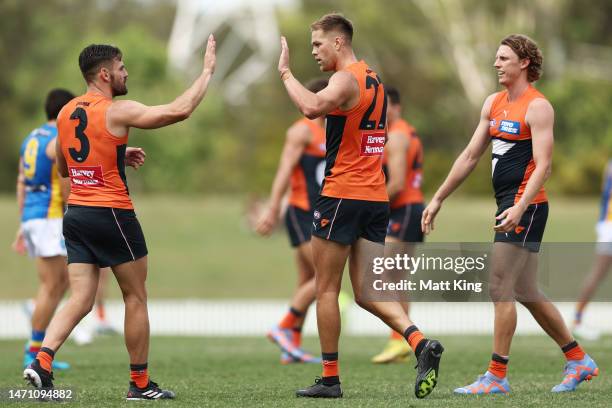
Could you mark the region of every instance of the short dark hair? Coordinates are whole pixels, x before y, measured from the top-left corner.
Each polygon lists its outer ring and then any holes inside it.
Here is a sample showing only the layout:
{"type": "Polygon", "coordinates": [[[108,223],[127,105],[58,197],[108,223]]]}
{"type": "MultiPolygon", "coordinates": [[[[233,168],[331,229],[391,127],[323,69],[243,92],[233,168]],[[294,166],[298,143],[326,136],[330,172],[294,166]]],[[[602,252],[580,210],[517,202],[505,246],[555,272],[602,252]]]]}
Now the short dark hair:
{"type": "Polygon", "coordinates": [[[342,15],[338,13],[331,13],[323,16],[318,20],[311,24],[311,31],[320,30],[324,32],[334,31],[334,30],[338,31],[344,35],[348,41],[349,45],[352,41],[353,33],[353,26],[350,20],[349,20],[342,15]]]}
{"type": "Polygon", "coordinates": [[[317,93],[327,87],[328,83],[328,79],[326,78],[316,78],[312,79],[306,83],[306,88],[312,92],[317,93]]]}
{"type": "Polygon", "coordinates": [[[527,68],[527,81],[532,82],[537,81],[540,77],[542,73],[542,69],[543,57],[541,52],[534,40],[525,35],[519,34],[511,34],[504,38],[500,43],[500,45],[505,45],[511,48],[516,55],[521,59],[529,59],[530,62],[527,68]]]}
{"type": "Polygon", "coordinates": [[[57,88],[50,91],[47,96],[45,103],[45,110],[48,120],[55,120],[63,107],[66,104],[75,97],[72,93],[64,89],[57,88]]]}
{"type": "Polygon", "coordinates": [[[120,49],[111,45],[91,44],[83,49],[79,56],[79,66],[83,76],[87,82],[89,82],[94,79],[95,75],[102,64],[110,62],[115,59],[122,60],[122,53],[120,49]]]}
{"type": "Polygon", "coordinates": [[[400,94],[398,89],[394,87],[389,86],[385,86],[385,88],[389,103],[396,105],[400,104],[401,102],[400,94]]]}

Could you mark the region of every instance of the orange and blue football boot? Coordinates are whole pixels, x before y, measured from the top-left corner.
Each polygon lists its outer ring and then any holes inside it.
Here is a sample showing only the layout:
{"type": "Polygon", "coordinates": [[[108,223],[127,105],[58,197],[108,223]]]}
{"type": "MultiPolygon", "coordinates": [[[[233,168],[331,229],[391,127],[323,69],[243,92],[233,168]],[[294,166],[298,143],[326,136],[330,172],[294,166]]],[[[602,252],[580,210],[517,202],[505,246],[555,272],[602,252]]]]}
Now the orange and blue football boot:
{"type": "MultiPolygon", "coordinates": [[[[321,359],[306,352],[294,343],[290,329],[285,329],[278,327],[274,327],[267,333],[267,337],[281,349],[281,351],[285,353],[295,361],[292,362],[313,363],[321,363],[321,359]]],[[[281,355],[281,363],[288,364],[289,360],[286,355],[281,355]]]]}
{"type": "Polygon", "coordinates": [[[599,374],[599,369],[597,365],[589,355],[586,354],[582,360],[571,360],[566,363],[564,370],[564,378],[561,383],[552,388],[551,392],[567,392],[574,391],[581,382],[586,381],[590,381],[591,379],[599,374]]]}
{"type": "Polygon", "coordinates": [[[488,394],[508,394],[510,391],[510,386],[507,378],[499,378],[488,371],[483,375],[479,376],[475,382],[469,385],[455,389],[453,393],[457,394],[479,395],[488,394]]]}

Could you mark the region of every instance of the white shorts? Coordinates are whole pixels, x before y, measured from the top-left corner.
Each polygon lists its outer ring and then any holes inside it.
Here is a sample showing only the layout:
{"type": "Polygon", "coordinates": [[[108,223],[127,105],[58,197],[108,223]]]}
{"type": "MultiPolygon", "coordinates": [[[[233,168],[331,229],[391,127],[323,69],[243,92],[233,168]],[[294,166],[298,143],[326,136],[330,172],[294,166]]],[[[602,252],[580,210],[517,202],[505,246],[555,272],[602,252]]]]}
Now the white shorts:
{"type": "Polygon", "coordinates": [[[62,231],[62,218],[54,218],[52,219],[34,219],[23,222],[21,227],[25,243],[30,257],[44,257],[67,256],[66,248],[62,231]]]}
{"type": "Polygon", "coordinates": [[[597,235],[597,240],[598,242],[596,252],[599,254],[612,256],[612,221],[603,221],[598,223],[596,227],[597,235]]]}

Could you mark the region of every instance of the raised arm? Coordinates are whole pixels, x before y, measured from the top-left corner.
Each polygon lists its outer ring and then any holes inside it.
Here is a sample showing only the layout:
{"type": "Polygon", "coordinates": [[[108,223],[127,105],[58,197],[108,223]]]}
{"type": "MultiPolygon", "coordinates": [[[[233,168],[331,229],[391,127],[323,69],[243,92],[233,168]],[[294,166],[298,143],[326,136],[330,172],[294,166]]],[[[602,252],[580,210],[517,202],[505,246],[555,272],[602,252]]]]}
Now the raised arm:
{"type": "Polygon", "coordinates": [[[312,135],[307,125],[302,123],[298,123],[289,128],[278,168],[272,186],[268,208],[259,221],[256,227],[256,231],[262,235],[266,235],[270,234],[276,225],[278,220],[281,206],[281,201],[289,186],[289,181],[293,170],[298,163],[306,145],[310,142],[312,135]]]}
{"type": "Polygon", "coordinates": [[[443,202],[452,192],[456,190],[474,169],[478,162],[490,143],[489,126],[489,117],[491,107],[495,94],[491,94],[485,101],[482,108],[478,125],[469,143],[455,161],[450,171],[442,185],[438,188],[431,201],[424,211],[422,217],[422,230],[427,233],[434,229],[434,219],[440,209],[443,202]]]}
{"type": "Polygon", "coordinates": [[[342,71],[337,72],[332,75],[326,88],[317,93],[313,93],[305,87],[292,75],[289,65],[289,51],[285,37],[281,37],[281,53],[278,68],[282,79],[290,98],[304,116],[311,119],[323,116],[335,109],[340,108],[346,111],[358,103],[359,95],[359,86],[356,80],[350,73],[342,71]]]}
{"type": "Polygon", "coordinates": [[[107,127],[112,134],[119,136],[125,135],[129,127],[146,129],[159,128],[187,119],[203,99],[214,71],[216,61],[215,50],[216,44],[212,33],[208,39],[202,72],[189,88],[172,102],[164,105],[148,106],[138,102],[129,100],[115,101],[108,110],[106,119],[107,127]]]}
{"type": "Polygon", "coordinates": [[[554,119],[554,111],[551,104],[546,99],[538,98],[531,102],[526,113],[525,120],[531,129],[533,157],[535,168],[526,185],[525,190],[521,198],[514,206],[507,209],[497,216],[497,220],[503,220],[500,224],[494,227],[495,230],[501,232],[509,232],[515,229],[526,209],[538,193],[551,173],[552,157],[554,141],[553,131],[554,119]]]}
{"type": "Polygon", "coordinates": [[[388,141],[385,147],[385,153],[387,160],[387,168],[389,179],[387,183],[387,191],[390,201],[404,188],[406,175],[406,153],[409,147],[410,142],[405,135],[395,132],[388,134],[388,141]]]}

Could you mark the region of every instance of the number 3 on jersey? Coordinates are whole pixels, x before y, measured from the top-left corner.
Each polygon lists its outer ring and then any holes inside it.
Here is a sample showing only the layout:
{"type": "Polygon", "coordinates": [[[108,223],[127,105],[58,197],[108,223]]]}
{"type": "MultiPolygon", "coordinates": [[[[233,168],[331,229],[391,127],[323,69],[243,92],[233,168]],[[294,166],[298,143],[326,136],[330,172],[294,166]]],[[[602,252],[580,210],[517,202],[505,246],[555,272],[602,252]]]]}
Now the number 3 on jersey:
{"type": "Polygon", "coordinates": [[[80,141],[81,147],[79,151],[74,148],[69,148],[69,153],[73,160],[80,163],[85,161],[89,154],[90,150],[90,146],[89,141],[87,136],[84,132],[86,128],[88,123],[86,111],[82,108],[79,107],[71,114],[70,119],[78,119],[79,122],[75,129],[75,137],[80,141]]]}

